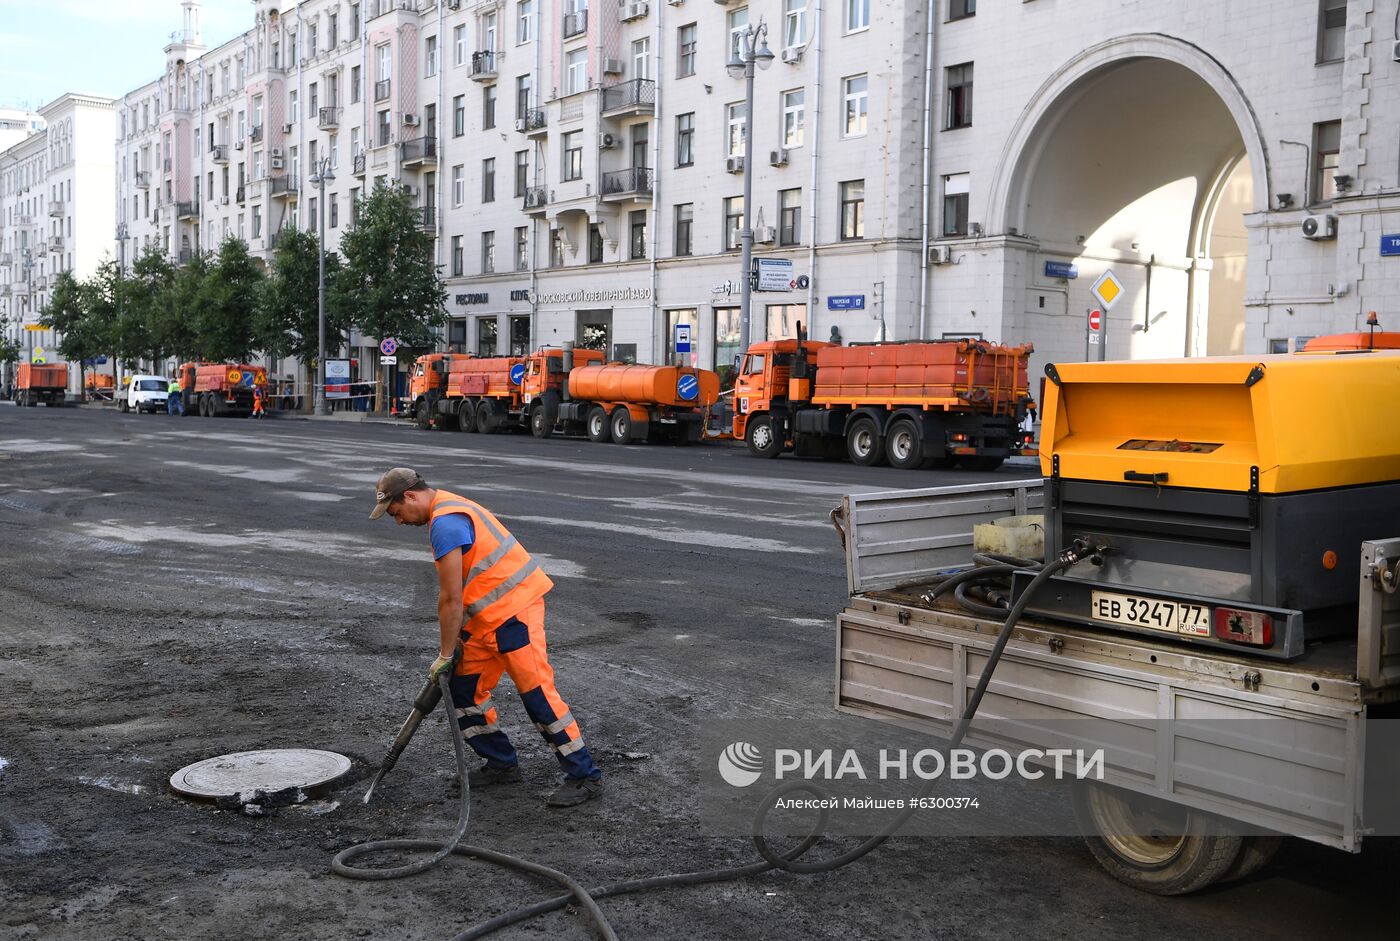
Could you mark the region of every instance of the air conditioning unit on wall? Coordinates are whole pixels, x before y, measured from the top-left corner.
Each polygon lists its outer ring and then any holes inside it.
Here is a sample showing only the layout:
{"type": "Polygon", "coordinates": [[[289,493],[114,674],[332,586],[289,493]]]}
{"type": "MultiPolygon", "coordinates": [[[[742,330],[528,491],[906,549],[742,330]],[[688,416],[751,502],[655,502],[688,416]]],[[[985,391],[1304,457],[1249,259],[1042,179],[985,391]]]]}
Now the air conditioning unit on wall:
{"type": "Polygon", "coordinates": [[[744,156],[731,156],[726,158],[726,172],[734,174],[742,173],[744,170],[744,156]]]}
{"type": "Polygon", "coordinates": [[[951,246],[941,245],[932,245],[929,249],[929,263],[935,265],[944,265],[952,262],[952,251],[951,246]]]}
{"type": "Polygon", "coordinates": [[[406,113],[403,118],[403,124],[406,126],[418,126],[420,123],[420,119],[418,115],[413,113],[406,113]]]}
{"type": "Polygon", "coordinates": [[[774,167],[779,167],[787,165],[788,161],[788,150],[780,148],[770,151],[770,165],[774,167]]]}
{"type": "Polygon", "coordinates": [[[781,59],[784,63],[791,64],[796,64],[801,61],[805,47],[798,46],[784,48],[781,53],[781,59]]]}
{"type": "Polygon", "coordinates": [[[1334,215],[1324,214],[1305,217],[1301,225],[1302,235],[1309,240],[1324,240],[1336,238],[1336,226],[1337,220],[1334,215]]]}
{"type": "Polygon", "coordinates": [[[603,132],[598,135],[598,146],[600,150],[607,150],[616,147],[618,142],[616,136],[611,133],[603,132]]]}
{"type": "Polygon", "coordinates": [[[622,59],[614,58],[604,58],[603,72],[607,74],[614,74],[619,75],[624,73],[625,69],[625,65],[622,59]]]}
{"type": "Polygon", "coordinates": [[[769,244],[775,242],[776,232],[774,226],[757,226],[754,230],[754,241],[758,243],[769,244]]]}

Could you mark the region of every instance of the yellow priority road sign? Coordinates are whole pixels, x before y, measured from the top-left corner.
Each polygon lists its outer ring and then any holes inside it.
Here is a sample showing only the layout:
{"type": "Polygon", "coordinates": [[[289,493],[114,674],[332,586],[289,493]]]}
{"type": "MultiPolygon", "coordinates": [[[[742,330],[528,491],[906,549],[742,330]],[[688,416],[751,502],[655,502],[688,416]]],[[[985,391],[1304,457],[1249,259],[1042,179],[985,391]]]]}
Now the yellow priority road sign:
{"type": "Polygon", "coordinates": [[[31,352],[31,363],[37,365],[46,364],[46,351],[41,347],[35,347],[31,352]]]}
{"type": "Polygon", "coordinates": [[[1095,281],[1091,288],[1091,293],[1102,305],[1105,312],[1111,309],[1115,302],[1124,292],[1123,286],[1110,269],[1106,271],[1095,281]]]}

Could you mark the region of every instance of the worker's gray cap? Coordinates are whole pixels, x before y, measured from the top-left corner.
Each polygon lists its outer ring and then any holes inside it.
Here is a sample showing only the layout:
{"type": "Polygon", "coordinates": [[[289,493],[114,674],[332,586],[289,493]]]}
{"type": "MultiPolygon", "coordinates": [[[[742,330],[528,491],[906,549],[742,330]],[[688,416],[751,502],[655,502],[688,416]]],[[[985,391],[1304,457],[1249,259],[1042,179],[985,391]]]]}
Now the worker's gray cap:
{"type": "Polygon", "coordinates": [[[370,519],[378,519],[384,514],[390,502],[399,498],[410,489],[424,482],[422,477],[414,470],[402,467],[396,467],[385,472],[379,479],[376,485],[376,504],[370,515],[370,519]]]}

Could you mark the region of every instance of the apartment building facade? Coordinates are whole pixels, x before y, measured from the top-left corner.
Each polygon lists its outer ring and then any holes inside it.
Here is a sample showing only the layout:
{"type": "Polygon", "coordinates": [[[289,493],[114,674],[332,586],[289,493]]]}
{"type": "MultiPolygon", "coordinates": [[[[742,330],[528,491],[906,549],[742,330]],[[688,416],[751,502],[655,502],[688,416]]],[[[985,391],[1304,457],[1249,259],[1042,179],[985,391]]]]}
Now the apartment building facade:
{"type": "MultiPolygon", "coordinates": [[[[350,0],[257,1],[251,30],[213,50],[199,44],[195,0],[185,0],[186,31],[168,49],[166,74],[123,99],[119,201],[128,237],[181,256],[238,234],[267,259],[284,224],[313,228],[323,214],[332,248],[351,219],[353,201],[382,179],[407,185],[434,240],[451,314],[442,344],[484,356],[573,341],[641,362],[672,360],[676,324],[690,324],[698,365],[726,368],[737,353],[744,160],[752,174],[755,257],[791,263],[789,289],[754,293],[751,338],[790,336],[801,321],[815,338],[854,341],[968,335],[1036,344],[1040,362],[1096,355],[1085,334],[1093,283],[1108,270],[1123,288],[1104,317],[1109,357],[1285,350],[1310,335],[1350,328],[1400,290],[1384,219],[1400,198],[1400,70],[1392,27],[1397,0],[1242,0],[1226,9],[1182,1],[1044,0],[979,5],[973,0],[878,4],[865,0],[350,0]],[[725,68],[747,29],[763,21],[774,61],[755,76],[754,114],[747,114],[744,83],[725,68]],[[148,208],[140,172],[161,184],[148,208]]],[[[353,338],[366,359],[378,338],[353,338]]]]}

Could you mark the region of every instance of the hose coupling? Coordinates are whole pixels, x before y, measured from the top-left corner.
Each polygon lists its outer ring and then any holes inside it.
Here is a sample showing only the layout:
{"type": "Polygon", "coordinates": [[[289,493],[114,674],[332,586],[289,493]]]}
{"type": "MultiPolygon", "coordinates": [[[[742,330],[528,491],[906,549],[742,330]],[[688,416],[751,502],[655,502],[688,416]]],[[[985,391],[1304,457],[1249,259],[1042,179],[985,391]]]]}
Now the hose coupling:
{"type": "Polygon", "coordinates": [[[1099,566],[1103,565],[1103,556],[1110,551],[1111,547],[1107,545],[1096,545],[1089,541],[1082,538],[1076,538],[1071,545],[1060,552],[1057,558],[1067,567],[1087,559],[1094,565],[1099,566]]]}

